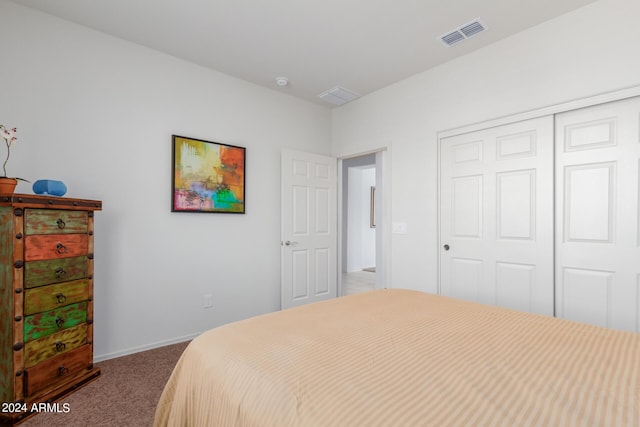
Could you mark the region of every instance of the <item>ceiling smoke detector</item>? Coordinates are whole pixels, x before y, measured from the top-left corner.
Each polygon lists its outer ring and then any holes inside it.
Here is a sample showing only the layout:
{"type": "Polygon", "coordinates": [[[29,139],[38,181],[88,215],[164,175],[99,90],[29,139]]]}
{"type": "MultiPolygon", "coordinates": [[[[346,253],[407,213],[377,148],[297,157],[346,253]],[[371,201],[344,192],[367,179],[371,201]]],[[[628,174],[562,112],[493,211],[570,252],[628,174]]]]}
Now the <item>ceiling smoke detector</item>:
{"type": "Polygon", "coordinates": [[[325,101],[337,105],[342,105],[355,99],[361,96],[354,92],[339,86],[333,88],[322,93],[318,96],[325,101]]]}
{"type": "Polygon", "coordinates": [[[439,37],[440,41],[447,46],[450,46],[473,36],[477,34],[486,30],[488,28],[479,20],[481,19],[476,19],[449,32],[439,37]]]}
{"type": "Polygon", "coordinates": [[[287,86],[289,82],[287,77],[277,77],[275,80],[278,86],[287,86]]]}

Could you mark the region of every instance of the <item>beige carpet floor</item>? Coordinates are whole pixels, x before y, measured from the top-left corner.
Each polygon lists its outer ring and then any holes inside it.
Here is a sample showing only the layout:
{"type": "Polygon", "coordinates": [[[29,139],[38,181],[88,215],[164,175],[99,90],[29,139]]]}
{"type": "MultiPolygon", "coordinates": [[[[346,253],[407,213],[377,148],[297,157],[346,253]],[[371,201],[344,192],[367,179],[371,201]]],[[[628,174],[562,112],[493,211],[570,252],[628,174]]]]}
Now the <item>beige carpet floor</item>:
{"type": "Polygon", "coordinates": [[[99,426],[136,427],[151,426],[156,406],[165,385],[178,359],[189,342],[185,342],[109,360],[95,364],[101,368],[101,377],[63,399],[59,402],[69,404],[70,411],[66,413],[40,413],[20,423],[20,427],[95,427],[99,426]]]}

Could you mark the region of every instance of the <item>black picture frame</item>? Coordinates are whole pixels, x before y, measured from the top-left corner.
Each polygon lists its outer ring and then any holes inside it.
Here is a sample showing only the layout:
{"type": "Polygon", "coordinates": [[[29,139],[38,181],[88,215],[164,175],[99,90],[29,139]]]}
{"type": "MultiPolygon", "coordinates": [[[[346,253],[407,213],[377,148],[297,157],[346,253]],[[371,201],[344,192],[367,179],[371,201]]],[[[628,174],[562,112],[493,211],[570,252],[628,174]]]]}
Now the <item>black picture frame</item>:
{"type": "Polygon", "coordinates": [[[177,135],[172,135],[172,212],[225,213],[245,214],[246,184],[245,174],[246,170],[246,148],[238,146],[211,141],[177,135]]]}

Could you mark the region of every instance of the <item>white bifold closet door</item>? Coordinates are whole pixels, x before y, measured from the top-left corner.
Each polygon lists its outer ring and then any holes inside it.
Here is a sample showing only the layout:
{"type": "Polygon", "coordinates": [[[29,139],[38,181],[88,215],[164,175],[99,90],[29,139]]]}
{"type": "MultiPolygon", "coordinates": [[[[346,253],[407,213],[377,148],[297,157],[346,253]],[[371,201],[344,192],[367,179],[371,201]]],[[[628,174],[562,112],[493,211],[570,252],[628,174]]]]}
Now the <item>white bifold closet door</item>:
{"type": "Polygon", "coordinates": [[[440,261],[440,290],[443,295],[531,312],[550,315],[554,314],[553,195],[553,116],[549,116],[444,138],[441,142],[440,223],[441,254],[440,261]]]}
{"type": "Polygon", "coordinates": [[[640,332],[640,248],[639,174],[640,164],[640,98],[629,99],[563,113],[556,116],[556,275],[556,316],[612,328],[640,332]]]}

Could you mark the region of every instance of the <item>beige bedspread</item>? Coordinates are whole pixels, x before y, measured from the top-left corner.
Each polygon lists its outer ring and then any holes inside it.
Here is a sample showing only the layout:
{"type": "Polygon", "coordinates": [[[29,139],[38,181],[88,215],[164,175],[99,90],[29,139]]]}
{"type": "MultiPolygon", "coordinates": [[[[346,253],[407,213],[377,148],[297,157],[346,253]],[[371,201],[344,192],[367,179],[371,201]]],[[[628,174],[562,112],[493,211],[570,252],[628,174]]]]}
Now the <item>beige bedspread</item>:
{"type": "Polygon", "coordinates": [[[564,320],[471,303],[424,293],[397,289],[368,292],[256,317],[210,330],[194,340],[184,352],[166,386],[156,411],[155,426],[440,426],[640,426],[640,334],[610,330],[564,320]]]}

